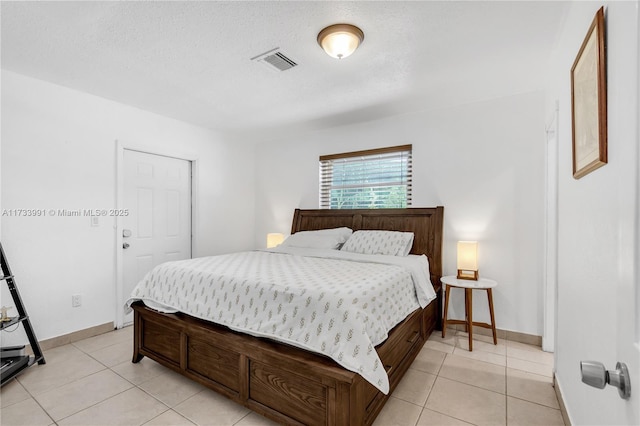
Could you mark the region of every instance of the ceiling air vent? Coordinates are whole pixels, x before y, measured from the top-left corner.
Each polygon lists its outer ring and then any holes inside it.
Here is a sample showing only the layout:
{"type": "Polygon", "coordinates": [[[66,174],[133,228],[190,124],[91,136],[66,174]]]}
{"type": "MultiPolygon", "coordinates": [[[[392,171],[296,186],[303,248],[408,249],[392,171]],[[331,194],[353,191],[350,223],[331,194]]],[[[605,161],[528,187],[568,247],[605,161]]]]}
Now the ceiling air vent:
{"type": "Polygon", "coordinates": [[[262,63],[271,69],[275,71],[285,71],[298,65],[297,63],[289,58],[280,51],[278,47],[269,51],[254,57],[250,60],[256,61],[262,63]]]}

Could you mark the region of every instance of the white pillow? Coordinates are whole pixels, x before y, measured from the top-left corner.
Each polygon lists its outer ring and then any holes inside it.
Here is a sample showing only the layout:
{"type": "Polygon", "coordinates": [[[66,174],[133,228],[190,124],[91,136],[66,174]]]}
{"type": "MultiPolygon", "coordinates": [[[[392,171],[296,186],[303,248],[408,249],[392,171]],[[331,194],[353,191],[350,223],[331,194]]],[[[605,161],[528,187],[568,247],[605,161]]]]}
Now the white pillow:
{"type": "Polygon", "coordinates": [[[339,249],[342,244],[349,238],[353,231],[349,228],[336,228],[313,231],[300,231],[288,237],[281,245],[283,246],[309,248],[328,249],[339,249]]]}
{"type": "Polygon", "coordinates": [[[413,244],[414,236],[412,232],[383,231],[379,230],[361,230],[353,233],[353,234],[342,247],[341,250],[351,252],[365,254],[377,254],[399,256],[407,256],[411,250],[413,244]]]}
{"type": "Polygon", "coordinates": [[[353,232],[351,228],[345,227],[336,228],[324,229],[308,231],[300,231],[295,233],[295,235],[301,234],[306,235],[335,235],[339,236],[343,243],[351,236],[353,232]]]}

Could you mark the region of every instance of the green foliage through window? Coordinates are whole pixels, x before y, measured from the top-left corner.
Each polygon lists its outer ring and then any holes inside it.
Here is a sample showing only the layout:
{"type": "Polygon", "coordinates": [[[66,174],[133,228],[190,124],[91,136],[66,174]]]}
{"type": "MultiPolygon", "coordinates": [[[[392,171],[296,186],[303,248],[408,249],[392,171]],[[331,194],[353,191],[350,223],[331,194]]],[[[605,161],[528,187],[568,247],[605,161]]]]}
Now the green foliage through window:
{"type": "Polygon", "coordinates": [[[394,208],[404,208],[411,205],[411,186],[412,174],[411,145],[387,148],[326,156],[320,157],[320,208],[343,209],[394,208]]]}

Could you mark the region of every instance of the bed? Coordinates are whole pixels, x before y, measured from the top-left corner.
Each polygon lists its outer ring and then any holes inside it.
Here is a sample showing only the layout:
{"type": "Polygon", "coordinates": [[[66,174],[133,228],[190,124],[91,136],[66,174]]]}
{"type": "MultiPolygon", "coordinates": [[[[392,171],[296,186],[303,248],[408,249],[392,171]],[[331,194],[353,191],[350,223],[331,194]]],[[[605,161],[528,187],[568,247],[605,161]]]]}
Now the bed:
{"type": "Polygon", "coordinates": [[[134,311],[134,341],[133,362],[137,363],[145,356],[281,424],[367,425],[372,423],[432,332],[441,327],[441,299],[443,207],[425,208],[363,210],[295,210],[290,233],[346,227],[356,230],[386,230],[412,232],[414,237],[411,253],[427,255],[429,263],[428,273],[437,298],[423,308],[418,307],[388,333],[386,340],[374,347],[388,380],[388,394],[356,372],[346,369],[329,357],[281,342],[238,332],[224,326],[179,312],[163,313],[148,307],[143,302],[135,302],[131,306],[134,311]]]}

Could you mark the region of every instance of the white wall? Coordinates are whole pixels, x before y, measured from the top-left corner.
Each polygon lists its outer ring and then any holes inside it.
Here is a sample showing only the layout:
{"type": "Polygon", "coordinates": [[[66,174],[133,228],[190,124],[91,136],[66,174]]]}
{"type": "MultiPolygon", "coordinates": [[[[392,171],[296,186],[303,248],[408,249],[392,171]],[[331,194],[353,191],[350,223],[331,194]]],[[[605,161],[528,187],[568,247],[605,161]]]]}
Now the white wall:
{"type": "MultiPolygon", "coordinates": [[[[163,152],[184,152],[197,156],[199,164],[196,198],[197,202],[194,256],[208,255],[254,248],[254,159],[252,145],[227,143],[211,131],[124,105],[2,70],[2,113],[1,204],[3,209],[90,209],[115,207],[116,187],[116,139],[128,144],[156,147],[163,152]]],[[[98,227],[91,227],[89,217],[16,217],[2,216],[2,241],[37,335],[41,340],[113,321],[115,313],[115,221],[103,218],[98,227]],[[71,308],[71,294],[82,294],[82,307],[71,308]]],[[[24,338],[2,333],[3,340],[24,338]]],[[[2,304],[9,304],[7,293],[3,292],[2,304]]]]}
{"type": "MultiPolygon", "coordinates": [[[[289,233],[294,208],[318,208],[318,155],[413,143],[414,163],[413,207],[445,206],[444,274],[454,274],[456,270],[456,244],[457,240],[472,239],[479,241],[480,275],[498,280],[499,286],[494,292],[497,327],[535,335],[542,335],[542,265],[544,173],[544,94],[530,93],[439,110],[422,112],[292,136],[286,139],[262,143],[257,146],[256,245],[264,248],[267,232],[289,233]]],[[[474,301],[474,317],[479,321],[489,321],[486,298],[478,296],[474,301]]],[[[453,315],[464,317],[462,294],[453,293],[453,315]]]]}
{"type": "MultiPolygon", "coordinates": [[[[621,271],[627,268],[623,241],[634,238],[632,227],[627,227],[626,217],[633,221],[638,209],[633,205],[638,189],[638,48],[638,2],[574,2],[551,60],[546,105],[550,115],[557,99],[559,105],[558,274],[558,311],[556,357],[556,379],[562,393],[572,424],[621,424],[625,421],[613,414],[623,413],[616,404],[622,404],[614,388],[597,390],[581,383],[579,364],[581,360],[594,360],[602,362],[611,370],[620,359],[616,359],[617,333],[617,294],[621,271]],[[596,12],[604,4],[605,8],[607,59],[608,113],[608,164],[578,180],[572,178],[571,101],[570,71],[579,49],[596,12]]],[[[630,373],[637,382],[638,371],[630,373]]]]}

